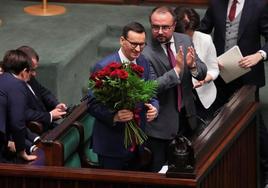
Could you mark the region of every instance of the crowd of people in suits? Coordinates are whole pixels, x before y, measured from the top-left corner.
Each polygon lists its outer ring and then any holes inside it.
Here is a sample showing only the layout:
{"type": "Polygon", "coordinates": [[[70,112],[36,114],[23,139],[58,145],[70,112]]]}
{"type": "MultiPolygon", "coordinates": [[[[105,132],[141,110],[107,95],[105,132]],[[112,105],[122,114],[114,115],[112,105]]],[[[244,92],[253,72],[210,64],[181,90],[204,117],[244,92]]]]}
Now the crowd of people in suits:
{"type": "MultiPolygon", "coordinates": [[[[134,113],[128,109],[113,111],[97,100],[92,92],[88,91],[88,112],[96,118],[92,136],[92,149],[98,154],[100,167],[109,169],[130,170],[136,169],[136,164],[130,164],[137,155],[149,150],[152,154],[150,165],[147,170],[157,172],[167,163],[168,147],[174,137],[179,134],[190,138],[194,133],[198,125],[197,116],[209,121],[215,116],[214,112],[222,106],[241,87],[248,84],[256,86],[255,99],[259,101],[259,89],[265,85],[264,62],[267,58],[268,48],[268,43],[261,44],[261,36],[268,40],[268,3],[263,0],[211,0],[205,14],[204,18],[200,19],[199,15],[193,8],[181,7],[175,9],[165,6],[155,7],[149,16],[151,31],[150,38],[146,33],[145,29],[139,22],[132,22],[124,26],[120,39],[120,49],[94,65],[93,71],[99,70],[112,62],[130,62],[138,64],[144,68],[143,79],[148,80],[156,80],[158,84],[157,96],[143,106],[141,123],[148,138],[144,145],[137,147],[133,152],[124,146],[124,124],[134,118],[134,113]],[[227,84],[222,79],[219,75],[220,71],[223,66],[216,58],[234,46],[238,45],[244,58],[238,62],[240,67],[251,70],[244,75],[227,84]],[[210,35],[213,31],[213,39],[210,35]]],[[[58,102],[54,96],[35,79],[39,58],[36,52],[30,47],[24,46],[14,50],[8,51],[5,56],[1,65],[3,73],[0,77],[0,122],[1,142],[6,144],[8,140],[15,143],[13,148],[24,160],[32,160],[36,159],[30,152],[26,152],[25,140],[29,139],[32,146],[35,141],[26,134],[29,130],[24,125],[29,121],[39,121],[45,126],[45,130],[51,129],[56,125],[52,122],[62,117],[66,112],[66,105],[58,102]],[[11,100],[7,100],[7,96],[12,96],[11,100]]],[[[264,122],[259,122],[260,130],[261,159],[264,172],[268,172],[268,140],[267,132],[264,122]]]]}

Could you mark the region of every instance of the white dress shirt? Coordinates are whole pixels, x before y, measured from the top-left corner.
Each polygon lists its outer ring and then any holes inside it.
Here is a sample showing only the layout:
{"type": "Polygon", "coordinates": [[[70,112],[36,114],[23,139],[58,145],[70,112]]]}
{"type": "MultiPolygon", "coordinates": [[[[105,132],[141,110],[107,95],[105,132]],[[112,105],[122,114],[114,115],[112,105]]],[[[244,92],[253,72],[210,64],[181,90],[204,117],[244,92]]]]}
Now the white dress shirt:
{"type": "Polygon", "coordinates": [[[119,54],[120,59],[122,63],[127,63],[125,62],[130,63],[131,62],[136,64],[136,59],[132,61],[131,61],[123,54],[122,49],[121,47],[118,52],[119,54]]]}

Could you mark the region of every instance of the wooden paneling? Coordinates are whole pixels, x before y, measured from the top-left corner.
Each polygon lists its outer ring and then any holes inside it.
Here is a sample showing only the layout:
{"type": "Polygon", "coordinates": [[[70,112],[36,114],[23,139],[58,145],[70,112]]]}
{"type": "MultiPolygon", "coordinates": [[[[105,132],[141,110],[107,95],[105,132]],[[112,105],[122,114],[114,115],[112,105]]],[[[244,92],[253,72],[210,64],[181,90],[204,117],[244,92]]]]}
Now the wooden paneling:
{"type": "Polygon", "coordinates": [[[70,3],[91,3],[106,4],[126,4],[125,0],[54,0],[52,1],[48,1],[51,2],[55,2],[70,3]]]}
{"type": "MultiPolygon", "coordinates": [[[[155,5],[164,4],[169,5],[167,4],[178,5],[188,5],[201,6],[206,5],[208,4],[208,0],[50,0],[47,2],[53,2],[72,3],[89,3],[108,4],[131,4],[138,5],[147,4],[151,4],[155,5]]],[[[32,0],[35,1],[41,1],[39,0],[32,0]]]]}
{"type": "Polygon", "coordinates": [[[203,6],[208,4],[208,0],[144,0],[143,3],[158,4],[165,4],[180,5],[194,5],[203,6]]]}

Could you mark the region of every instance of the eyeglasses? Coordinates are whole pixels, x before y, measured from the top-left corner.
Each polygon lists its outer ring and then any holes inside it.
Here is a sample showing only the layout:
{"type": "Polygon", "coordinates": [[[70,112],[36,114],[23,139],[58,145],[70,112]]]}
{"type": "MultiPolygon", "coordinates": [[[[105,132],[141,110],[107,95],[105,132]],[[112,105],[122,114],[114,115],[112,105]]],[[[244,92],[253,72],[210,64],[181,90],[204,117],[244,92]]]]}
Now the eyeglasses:
{"type": "Polygon", "coordinates": [[[161,28],[163,32],[169,32],[167,31],[171,30],[171,28],[175,25],[168,26],[170,25],[161,25],[163,26],[157,25],[152,25],[151,27],[153,32],[159,32],[161,28]]]}
{"type": "Polygon", "coordinates": [[[144,48],[146,44],[145,42],[143,43],[132,42],[130,41],[126,38],[123,38],[130,43],[132,49],[138,48],[136,47],[139,46],[140,48],[144,48]]]}

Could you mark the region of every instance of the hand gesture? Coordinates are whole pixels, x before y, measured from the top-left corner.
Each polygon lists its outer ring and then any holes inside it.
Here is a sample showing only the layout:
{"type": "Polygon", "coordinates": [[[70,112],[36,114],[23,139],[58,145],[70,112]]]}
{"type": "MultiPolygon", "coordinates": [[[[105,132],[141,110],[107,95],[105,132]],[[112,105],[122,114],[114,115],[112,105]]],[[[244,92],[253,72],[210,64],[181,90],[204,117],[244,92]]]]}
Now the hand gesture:
{"type": "Polygon", "coordinates": [[[183,71],[184,67],[184,55],[183,50],[181,45],[179,48],[178,54],[177,52],[176,60],[177,62],[174,68],[178,75],[183,71]]]}
{"type": "Polygon", "coordinates": [[[114,118],[114,122],[126,122],[132,120],[134,115],[132,111],[125,109],[121,110],[120,110],[115,114],[114,118]]]}
{"type": "Polygon", "coordinates": [[[192,47],[188,47],[186,57],[186,62],[187,66],[191,69],[194,69],[196,67],[196,63],[194,62],[196,62],[195,49],[191,46],[192,47]]]}
{"type": "Polygon", "coordinates": [[[156,118],[158,114],[158,110],[151,104],[149,103],[145,103],[145,105],[147,108],[148,109],[146,115],[147,121],[149,122],[156,118]]]}

